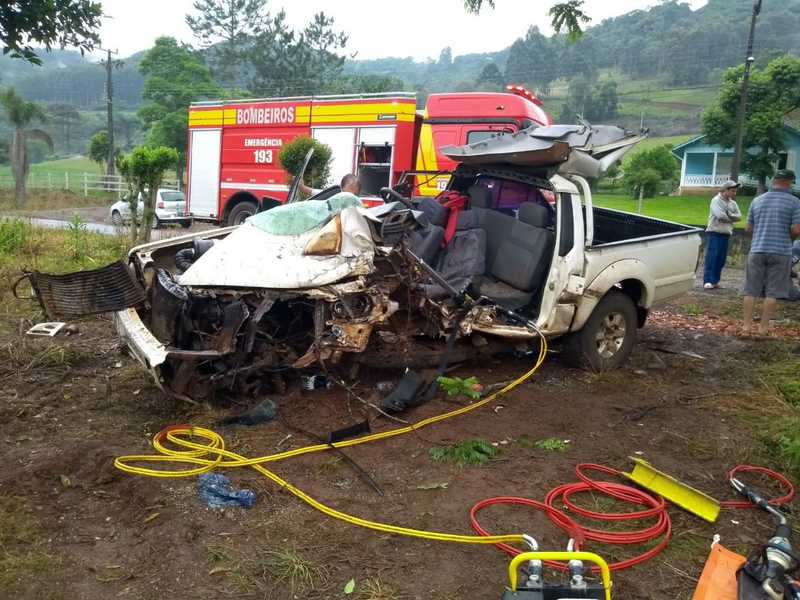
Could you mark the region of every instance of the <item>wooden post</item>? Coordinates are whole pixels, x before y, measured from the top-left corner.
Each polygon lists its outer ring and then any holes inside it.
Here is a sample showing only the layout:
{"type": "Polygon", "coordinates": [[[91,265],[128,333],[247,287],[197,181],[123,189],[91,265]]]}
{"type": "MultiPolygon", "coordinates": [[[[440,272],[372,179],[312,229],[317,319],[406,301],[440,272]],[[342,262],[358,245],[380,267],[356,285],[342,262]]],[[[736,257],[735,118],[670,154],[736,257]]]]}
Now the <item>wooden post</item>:
{"type": "Polygon", "coordinates": [[[88,186],[87,173],[84,172],[83,177],[84,193],[84,197],[88,197],[88,186]]]}
{"type": "Polygon", "coordinates": [[[70,191],[69,172],[65,171],[65,191],[69,192],[70,191]]]}
{"type": "Polygon", "coordinates": [[[638,214],[642,214],[643,210],[644,189],[644,185],[640,185],[638,204],[638,206],[637,210],[638,214]]]}
{"type": "Polygon", "coordinates": [[[52,173],[50,172],[48,172],[48,187],[49,191],[52,191],[53,189],[52,178],[52,173]]]}

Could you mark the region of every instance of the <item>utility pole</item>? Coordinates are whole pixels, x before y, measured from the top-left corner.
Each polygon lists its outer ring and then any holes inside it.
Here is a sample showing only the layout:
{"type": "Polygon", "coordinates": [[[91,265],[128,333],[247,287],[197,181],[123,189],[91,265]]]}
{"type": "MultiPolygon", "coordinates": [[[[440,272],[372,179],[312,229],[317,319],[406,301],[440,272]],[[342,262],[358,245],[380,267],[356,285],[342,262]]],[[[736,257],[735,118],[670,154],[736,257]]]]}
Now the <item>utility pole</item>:
{"type": "Polygon", "coordinates": [[[115,156],[113,108],[113,90],[112,69],[115,65],[111,58],[112,54],[117,54],[117,51],[106,49],[107,55],[107,59],[101,62],[104,66],[106,70],[107,112],[107,130],[108,140],[107,175],[111,176],[115,175],[115,156]]]}
{"type": "Polygon", "coordinates": [[[751,23],[747,46],[744,75],[743,74],[740,104],[737,117],[736,134],[736,141],[733,160],[731,170],[731,180],[738,182],[740,173],[740,168],[743,151],[744,122],[746,117],[746,113],[750,73],[753,63],[755,59],[753,54],[755,30],[758,17],[761,11],[763,0],[754,0],[751,23]]]}

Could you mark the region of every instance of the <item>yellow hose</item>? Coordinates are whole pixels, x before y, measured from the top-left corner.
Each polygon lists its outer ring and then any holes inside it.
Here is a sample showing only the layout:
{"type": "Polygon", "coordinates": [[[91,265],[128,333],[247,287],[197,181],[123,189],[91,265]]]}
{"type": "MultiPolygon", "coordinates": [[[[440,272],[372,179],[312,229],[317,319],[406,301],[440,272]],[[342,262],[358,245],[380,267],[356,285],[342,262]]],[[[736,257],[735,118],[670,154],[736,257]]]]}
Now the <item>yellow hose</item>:
{"type": "MultiPolygon", "coordinates": [[[[437,541],[474,544],[524,543],[523,534],[485,536],[463,535],[426,531],[392,525],[364,519],[338,511],[321,503],[261,465],[301,455],[329,450],[332,445],[320,444],[276,454],[249,459],[225,449],[224,439],[215,432],[207,429],[188,426],[168,427],[153,438],[153,446],[159,454],[122,456],[115,459],[114,464],[117,469],[131,474],[161,478],[186,477],[198,475],[218,468],[251,467],[310,506],[329,516],[351,524],[382,532],[437,541]],[[157,463],[180,463],[194,466],[186,469],[166,470],[136,466],[130,463],[157,463]],[[182,449],[172,449],[163,445],[164,438],[182,449]],[[185,437],[206,439],[208,444],[195,443],[185,437]]],[[[465,407],[425,419],[414,424],[333,444],[334,448],[344,448],[386,439],[412,432],[448,419],[469,413],[482,407],[511,391],[532,377],[541,366],[546,357],[547,345],[545,338],[540,334],[540,351],[534,366],[520,377],[500,390],[477,402],[465,407]]]]}

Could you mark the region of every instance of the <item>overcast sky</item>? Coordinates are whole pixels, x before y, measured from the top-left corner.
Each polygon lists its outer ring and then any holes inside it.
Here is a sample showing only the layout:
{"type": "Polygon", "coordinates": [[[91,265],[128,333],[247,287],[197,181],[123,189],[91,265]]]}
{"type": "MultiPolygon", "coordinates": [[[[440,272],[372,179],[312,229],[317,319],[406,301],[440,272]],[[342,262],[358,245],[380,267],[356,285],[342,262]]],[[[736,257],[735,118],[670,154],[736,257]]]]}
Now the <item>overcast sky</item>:
{"type": "MultiPolygon", "coordinates": [[[[348,53],[355,53],[358,58],[372,58],[388,56],[411,56],[418,60],[438,56],[443,47],[451,46],[455,55],[500,50],[525,33],[529,25],[538,24],[541,30],[549,35],[551,30],[546,13],[553,0],[496,0],[497,9],[485,8],[480,16],[468,15],[463,7],[463,0],[405,0],[401,2],[337,0],[273,0],[268,4],[273,13],[285,6],[288,21],[294,28],[301,28],[320,10],[335,18],[337,28],[349,34],[348,53]]],[[[104,12],[108,15],[101,32],[103,47],[118,48],[122,57],[150,47],[158,36],[169,35],[190,43],[194,42],[191,32],[185,23],[185,13],[192,11],[193,0],[102,0],[104,12]]],[[[595,24],[606,18],[656,4],[657,0],[586,0],[586,6],[595,24]]],[[[705,4],[707,0],[687,0],[695,8],[705,4]]]]}

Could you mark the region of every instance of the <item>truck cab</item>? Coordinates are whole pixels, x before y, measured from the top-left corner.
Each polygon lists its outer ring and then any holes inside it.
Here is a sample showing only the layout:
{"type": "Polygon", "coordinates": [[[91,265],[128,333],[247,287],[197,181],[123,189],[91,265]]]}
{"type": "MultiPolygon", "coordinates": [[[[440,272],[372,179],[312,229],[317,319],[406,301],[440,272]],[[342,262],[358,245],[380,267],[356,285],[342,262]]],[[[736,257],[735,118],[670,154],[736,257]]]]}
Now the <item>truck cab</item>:
{"type": "MultiPolygon", "coordinates": [[[[553,119],[544,111],[542,101],[531,92],[520,86],[507,86],[507,93],[496,93],[488,92],[431,94],[428,98],[425,109],[421,115],[419,146],[417,150],[416,170],[429,172],[452,171],[456,168],[457,163],[440,152],[443,147],[473,144],[503,133],[512,134],[529,127],[550,125],[553,119]]],[[[418,177],[416,195],[425,196],[435,196],[447,187],[450,176],[444,175],[418,177]]]]}

